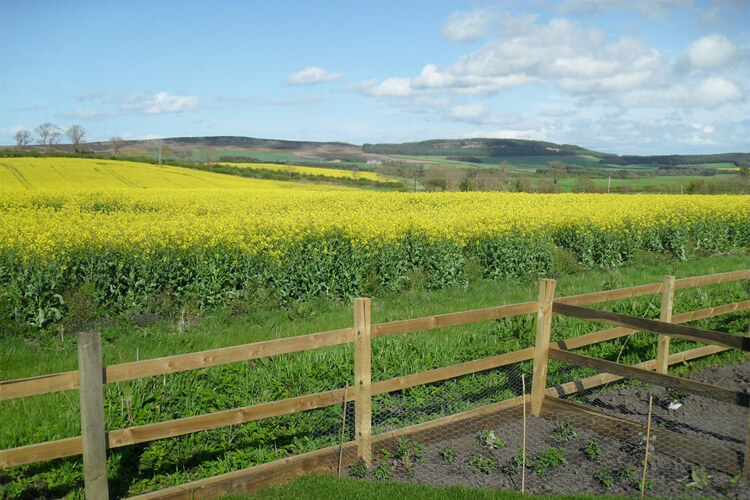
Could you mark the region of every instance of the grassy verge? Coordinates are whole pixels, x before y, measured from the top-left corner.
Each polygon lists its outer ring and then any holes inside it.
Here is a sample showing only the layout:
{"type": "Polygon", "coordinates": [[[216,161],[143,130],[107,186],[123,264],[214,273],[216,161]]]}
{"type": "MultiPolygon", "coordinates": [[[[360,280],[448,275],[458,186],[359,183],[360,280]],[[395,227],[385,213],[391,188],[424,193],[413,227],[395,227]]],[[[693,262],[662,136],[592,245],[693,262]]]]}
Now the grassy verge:
{"type": "MultiPolygon", "coordinates": [[[[407,498],[414,500],[517,500],[530,498],[519,492],[460,487],[460,486],[441,488],[424,485],[390,482],[373,482],[350,479],[340,479],[333,477],[308,475],[286,483],[262,490],[251,496],[226,496],[223,500],[240,500],[250,498],[261,500],[278,500],[294,498],[300,500],[325,498],[329,500],[345,499],[374,500],[390,500],[396,498],[407,498]]],[[[586,500],[591,499],[612,500],[624,497],[577,495],[545,495],[532,497],[541,500],[586,500]]]]}
{"type": "MultiPolygon", "coordinates": [[[[352,349],[347,345],[105,386],[107,430],[207,413],[352,385],[352,349]]],[[[342,407],[327,408],[114,450],[109,455],[110,482],[114,498],[167,487],[335,444],[341,428],[342,407]]],[[[214,313],[200,315],[184,309],[164,318],[127,318],[94,326],[103,332],[105,364],[112,364],[352,326],[351,304],[322,301],[304,302],[283,310],[273,304],[236,302],[214,313]]],[[[382,380],[532,346],[534,336],[534,315],[378,339],[373,344],[373,381],[382,380]]],[[[521,388],[512,384],[518,373],[531,374],[529,362],[517,364],[514,372],[500,369],[376,397],[373,402],[375,432],[433,418],[515,396],[521,388]]],[[[418,288],[399,294],[373,298],[373,323],[534,300],[537,294],[537,282],[476,280],[465,286],[429,292],[418,288]]],[[[79,435],[78,392],[72,391],[0,403],[0,449],[79,435]]],[[[558,277],[557,297],[659,281],[665,273],[685,277],[747,268],[747,253],[695,259],[687,262],[665,262],[658,259],[610,272],[588,272],[558,277]]],[[[0,376],[3,380],[76,369],[75,336],[63,329],[0,337],[0,376]]],[[[74,457],[0,472],[0,498],[70,495],[77,499],[82,493],[80,458],[74,457]]],[[[748,299],[747,283],[732,283],[678,291],[674,313],[748,299]]],[[[642,334],[590,347],[584,353],[630,363],[654,357],[656,346],[653,336],[642,334]]],[[[658,317],[659,299],[657,295],[612,303],[608,309],[646,317],[658,317]]],[[[556,316],[552,339],[571,337],[603,328],[590,323],[556,316]]],[[[747,312],[694,323],[709,328],[738,333],[747,330],[747,312]]],[[[582,378],[593,372],[550,363],[549,384],[582,378]]],[[[741,359],[741,355],[729,354],[714,358],[714,363],[741,359]]],[[[675,348],[685,348],[689,343],[674,341],[675,348]]]]}

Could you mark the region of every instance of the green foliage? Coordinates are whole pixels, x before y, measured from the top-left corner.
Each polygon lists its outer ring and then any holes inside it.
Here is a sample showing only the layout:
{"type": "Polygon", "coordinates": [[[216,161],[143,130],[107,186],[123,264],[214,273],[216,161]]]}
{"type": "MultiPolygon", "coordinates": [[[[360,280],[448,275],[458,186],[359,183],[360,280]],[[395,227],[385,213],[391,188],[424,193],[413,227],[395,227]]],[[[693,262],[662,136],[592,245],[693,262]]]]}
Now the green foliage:
{"type": "Polygon", "coordinates": [[[601,468],[599,472],[599,480],[601,484],[607,488],[609,488],[613,485],[614,481],[614,477],[605,469],[601,468]]]}
{"type": "Polygon", "coordinates": [[[442,449],[440,453],[441,457],[446,461],[450,463],[451,463],[455,460],[456,456],[453,446],[447,446],[442,449]]]}
{"type": "Polygon", "coordinates": [[[360,459],[353,464],[349,466],[349,471],[351,476],[358,478],[364,478],[367,472],[367,465],[363,459],[360,459]]]}
{"type": "Polygon", "coordinates": [[[387,480],[392,478],[393,471],[387,461],[381,461],[373,470],[373,477],[380,480],[387,480]]]}
{"type": "Polygon", "coordinates": [[[564,458],[565,448],[563,447],[552,447],[550,446],[543,452],[537,455],[534,459],[534,473],[540,477],[545,477],[549,469],[555,468],[561,465],[567,464],[567,460],[564,458]]]}
{"type": "Polygon", "coordinates": [[[496,437],[492,430],[480,430],[479,435],[480,441],[482,445],[490,449],[498,449],[504,447],[505,443],[500,438],[496,437]]]}
{"type": "Polygon", "coordinates": [[[557,425],[554,431],[554,435],[557,440],[563,442],[568,441],[577,437],[577,433],[573,427],[571,422],[566,418],[561,423],[557,425]]]}
{"type": "Polygon", "coordinates": [[[491,471],[499,467],[499,463],[497,459],[493,457],[488,457],[486,458],[476,454],[474,454],[469,464],[474,467],[475,467],[481,472],[486,475],[490,474],[491,471]]]}
{"type": "Polygon", "coordinates": [[[591,437],[585,449],[585,453],[589,460],[593,461],[597,461],[601,454],[601,449],[596,438],[591,437]]]}
{"type": "Polygon", "coordinates": [[[415,460],[421,457],[425,451],[424,445],[416,441],[411,440],[405,436],[397,440],[396,447],[393,453],[394,459],[395,457],[394,463],[401,465],[406,473],[410,475],[413,473],[413,468],[415,460]]]}
{"type": "Polygon", "coordinates": [[[692,481],[686,485],[685,490],[688,491],[691,489],[703,489],[709,485],[709,477],[704,467],[700,466],[692,469],[691,472],[691,477],[692,481]]]}

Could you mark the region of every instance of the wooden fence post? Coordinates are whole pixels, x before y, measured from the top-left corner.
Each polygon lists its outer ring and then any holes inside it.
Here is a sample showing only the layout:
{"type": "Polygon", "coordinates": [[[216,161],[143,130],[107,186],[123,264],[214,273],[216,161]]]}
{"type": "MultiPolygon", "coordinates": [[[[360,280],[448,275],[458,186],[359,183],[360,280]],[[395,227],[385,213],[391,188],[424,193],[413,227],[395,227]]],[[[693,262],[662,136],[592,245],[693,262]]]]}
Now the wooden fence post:
{"type": "MultiPolygon", "coordinates": [[[[674,299],[675,277],[666,274],[663,278],[663,284],[661,298],[660,321],[665,322],[671,322],[672,318],[673,303],[674,299]]],[[[663,374],[667,374],[668,370],[668,362],[670,347],[670,337],[666,335],[660,334],[658,338],[658,347],[656,361],[656,367],[655,372],[663,374]]]]}
{"type": "Polygon", "coordinates": [[[355,441],[357,445],[358,457],[364,461],[367,467],[371,467],[372,459],[371,426],[371,307],[370,298],[356,298],[354,304],[354,327],[355,331],[354,344],[355,407],[355,441]]]}
{"type": "Polygon", "coordinates": [[[106,441],[104,419],[103,378],[101,332],[92,331],[78,333],[78,360],[81,426],[85,489],[85,498],[93,500],[108,500],[106,441]]]}
{"type": "Polygon", "coordinates": [[[533,361],[533,371],[531,397],[531,414],[539,417],[546,389],[546,381],[552,314],[552,308],[554,297],[556,281],[551,279],[541,279],[539,286],[538,307],[534,356],[533,361]]]}

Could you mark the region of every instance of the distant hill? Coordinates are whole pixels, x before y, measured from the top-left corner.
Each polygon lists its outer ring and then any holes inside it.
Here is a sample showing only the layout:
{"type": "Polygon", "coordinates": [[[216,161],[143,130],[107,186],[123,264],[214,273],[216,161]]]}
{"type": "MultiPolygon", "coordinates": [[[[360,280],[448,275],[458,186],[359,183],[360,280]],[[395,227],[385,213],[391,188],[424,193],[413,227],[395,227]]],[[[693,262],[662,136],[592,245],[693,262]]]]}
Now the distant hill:
{"type": "Polygon", "coordinates": [[[494,157],[509,156],[548,156],[597,155],[605,156],[605,154],[591,151],[576,145],[560,144],[541,141],[514,139],[498,139],[476,138],[477,139],[445,140],[433,140],[395,144],[364,144],[362,148],[365,153],[393,155],[488,156],[494,157]]]}
{"type": "MultiPolygon", "coordinates": [[[[182,151],[190,151],[193,159],[205,162],[208,156],[199,152],[218,151],[215,161],[222,159],[238,161],[243,158],[253,161],[293,164],[309,160],[315,163],[334,163],[338,162],[363,165],[368,162],[380,162],[389,160],[435,162],[449,161],[471,164],[495,165],[507,158],[510,163],[517,163],[524,158],[527,166],[543,166],[549,160],[588,166],[600,166],[623,167],[630,165],[643,165],[655,167],[694,166],[723,164],[739,166],[750,166],[750,153],[732,153],[697,155],[621,155],[591,150],[577,145],[555,143],[543,141],[516,139],[477,138],[467,139],[439,139],[416,142],[365,144],[361,146],[342,142],[299,141],[233,136],[208,136],[204,137],[179,137],[149,140],[124,140],[116,147],[130,155],[153,154],[160,147],[173,150],[176,156],[182,151]]],[[[86,143],[86,148],[97,153],[112,153],[116,146],[109,141],[86,143]]],[[[72,150],[72,146],[63,144],[55,147],[62,150],[72,150]]]]}
{"type": "Polygon", "coordinates": [[[750,153],[733,153],[698,155],[652,155],[648,156],[620,155],[595,151],[575,145],[554,143],[534,140],[475,138],[476,139],[444,140],[435,140],[390,144],[364,144],[362,148],[364,153],[387,155],[428,156],[445,156],[469,162],[478,162],[472,159],[488,157],[495,159],[503,157],[544,156],[553,160],[558,156],[560,161],[565,162],[565,157],[580,156],[596,157],[602,165],[643,165],[666,166],[729,163],[739,166],[750,166],[750,153]]]}

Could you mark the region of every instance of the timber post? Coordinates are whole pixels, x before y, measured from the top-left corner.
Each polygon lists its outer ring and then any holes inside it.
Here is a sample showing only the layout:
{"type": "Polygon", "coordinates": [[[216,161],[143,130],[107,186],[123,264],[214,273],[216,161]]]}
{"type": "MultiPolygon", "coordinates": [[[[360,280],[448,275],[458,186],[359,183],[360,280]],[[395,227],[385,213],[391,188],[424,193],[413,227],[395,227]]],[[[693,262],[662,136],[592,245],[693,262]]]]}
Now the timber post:
{"type": "Polygon", "coordinates": [[[371,307],[370,298],[357,298],[354,302],[354,367],[355,389],[355,438],[358,458],[362,459],[369,469],[372,463],[371,396],[371,307]]]}
{"type": "Polygon", "coordinates": [[[78,360],[82,447],[84,470],[85,498],[95,500],[108,500],[106,440],[104,417],[103,378],[101,332],[92,331],[78,333],[78,360]]]}
{"type": "Polygon", "coordinates": [[[531,414],[536,417],[540,415],[543,400],[545,395],[551,324],[553,312],[552,310],[556,281],[551,279],[541,279],[539,286],[539,290],[535,345],[533,361],[533,369],[531,399],[531,414]]]}
{"type": "MultiPolygon", "coordinates": [[[[663,284],[661,296],[660,321],[668,323],[672,321],[672,316],[674,297],[675,281],[675,277],[670,275],[663,276],[663,284]]],[[[666,335],[660,334],[658,338],[658,344],[656,362],[656,373],[666,374],[668,370],[668,360],[670,348],[670,337],[666,335]]]]}

